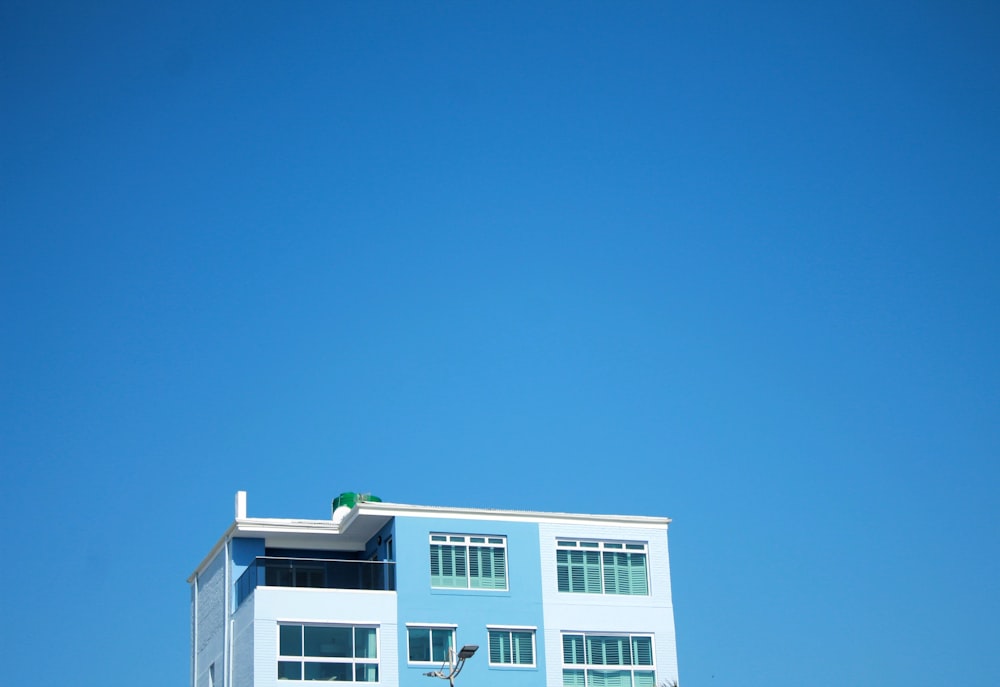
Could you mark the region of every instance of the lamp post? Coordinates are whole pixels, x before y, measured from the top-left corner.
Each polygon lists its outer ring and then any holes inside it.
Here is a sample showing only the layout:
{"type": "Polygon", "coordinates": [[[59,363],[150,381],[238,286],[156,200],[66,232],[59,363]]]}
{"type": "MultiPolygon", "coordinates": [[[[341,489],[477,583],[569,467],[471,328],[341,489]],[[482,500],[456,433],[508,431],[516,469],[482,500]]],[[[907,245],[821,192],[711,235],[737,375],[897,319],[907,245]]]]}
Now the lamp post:
{"type": "Polygon", "coordinates": [[[435,677],[449,680],[450,687],[454,687],[454,681],[464,666],[466,660],[474,655],[478,649],[478,645],[465,645],[456,653],[454,649],[449,648],[447,662],[440,670],[424,673],[425,676],[431,677],[435,677]]]}

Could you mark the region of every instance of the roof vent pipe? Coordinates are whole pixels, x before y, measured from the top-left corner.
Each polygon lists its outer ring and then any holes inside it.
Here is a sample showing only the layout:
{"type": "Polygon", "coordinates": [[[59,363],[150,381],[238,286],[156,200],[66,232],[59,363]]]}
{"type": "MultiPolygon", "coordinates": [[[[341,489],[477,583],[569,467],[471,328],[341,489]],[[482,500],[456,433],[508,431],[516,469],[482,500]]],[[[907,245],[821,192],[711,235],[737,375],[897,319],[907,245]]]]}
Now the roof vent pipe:
{"type": "Polygon", "coordinates": [[[247,515],[246,498],[247,500],[247,491],[237,491],[235,499],[235,519],[246,519],[247,515]]]}

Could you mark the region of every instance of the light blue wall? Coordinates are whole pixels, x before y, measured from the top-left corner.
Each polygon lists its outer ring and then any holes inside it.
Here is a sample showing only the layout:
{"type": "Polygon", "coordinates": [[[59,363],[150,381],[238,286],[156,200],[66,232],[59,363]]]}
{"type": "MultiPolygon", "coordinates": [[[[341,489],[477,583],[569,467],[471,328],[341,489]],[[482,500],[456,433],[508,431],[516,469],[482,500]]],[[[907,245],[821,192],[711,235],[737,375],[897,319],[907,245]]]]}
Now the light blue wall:
{"type": "Polygon", "coordinates": [[[545,684],[542,600],[538,525],[534,523],[460,519],[396,517],[395,533],[397,569],[400,687],[439,687],[444,681],[436,682],[422,674],[432,668],[426,664],[411,666],[407,662],[406,623],[457,624],[456,639],[459,647],[466,644],[479,644],[479,652],[468,662],[456,684],[474,687],[541,687],[545,684]],[[430,589],[429,536],[431,532],[479,535],[503,535],[507,537],[508,591],[456,590],[430,589]],[[488,663],[488,644],[487,625],[532,626],[538,628],[535,668],[489,668],[488,663]]]}
{"type": "Polygon", "coordinates": [[[232,541],[232,560],[233,566],[232,575],[234,580],[238,579],[239,577],[254,560],[256,557],[265,555],[265,540],[261,538],[234,538],[232,541]]]}

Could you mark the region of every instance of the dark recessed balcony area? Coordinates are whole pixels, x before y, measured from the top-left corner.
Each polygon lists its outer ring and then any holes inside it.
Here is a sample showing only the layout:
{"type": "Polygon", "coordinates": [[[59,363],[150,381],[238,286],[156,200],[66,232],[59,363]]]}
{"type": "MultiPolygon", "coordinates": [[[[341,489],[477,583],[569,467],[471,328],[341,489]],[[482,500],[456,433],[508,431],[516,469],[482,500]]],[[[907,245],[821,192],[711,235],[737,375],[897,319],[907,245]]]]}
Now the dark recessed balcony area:
{"type": "Polygon", "coordinates": [[[387,561],[371,561],[260,556],[256,558],[236,582],[236,604],[237,608],[259,586],[275,587],[383,591],[395,591],[395,563],[387,561]]]}

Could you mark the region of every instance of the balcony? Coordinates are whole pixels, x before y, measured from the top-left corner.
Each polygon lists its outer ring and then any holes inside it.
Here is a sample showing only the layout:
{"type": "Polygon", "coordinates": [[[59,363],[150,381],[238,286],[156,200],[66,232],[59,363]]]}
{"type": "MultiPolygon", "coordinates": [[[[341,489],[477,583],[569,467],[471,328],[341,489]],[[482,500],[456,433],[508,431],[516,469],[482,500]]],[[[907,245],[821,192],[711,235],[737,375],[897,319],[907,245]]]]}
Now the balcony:
{"type": "Polygon", "coordinates": [[[395,563],[386,561],[337,560],[270,557],[257,557],[236,582],[236,606],[241,605],[258,586],[329,589],[395,591],[395,563]]]}

